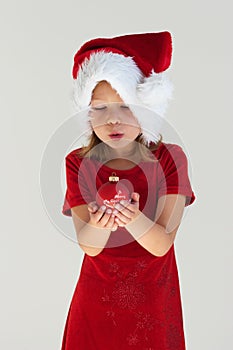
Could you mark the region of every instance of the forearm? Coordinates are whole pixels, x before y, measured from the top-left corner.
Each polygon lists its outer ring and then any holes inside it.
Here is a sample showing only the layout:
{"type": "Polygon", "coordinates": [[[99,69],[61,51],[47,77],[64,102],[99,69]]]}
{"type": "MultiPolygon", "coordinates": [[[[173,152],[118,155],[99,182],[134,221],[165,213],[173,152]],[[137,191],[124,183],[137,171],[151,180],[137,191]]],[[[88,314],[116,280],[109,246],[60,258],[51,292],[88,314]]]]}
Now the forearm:
{"type": "Polygon", "coordinates": [[[172,233],[167,233],[163,226],[156,223],[150,219],[141,212],[136,218],[136,219],[129,223],[125,227],[138,243],[151,253],[156,256],[161,256],[165,255],[168,250],[169,250],[173,243],[173,237],[172,233]]]}
{"type": "Polygon", "coordinates": [[[89,255],[94,256],[100,253],[104,248],[106,244],[111,233],[111,229],[98,228],[88,223],[81,228],[78,232],[76,231],[78,242],[80,246],[84,251],[86,253],[89,255]]]}

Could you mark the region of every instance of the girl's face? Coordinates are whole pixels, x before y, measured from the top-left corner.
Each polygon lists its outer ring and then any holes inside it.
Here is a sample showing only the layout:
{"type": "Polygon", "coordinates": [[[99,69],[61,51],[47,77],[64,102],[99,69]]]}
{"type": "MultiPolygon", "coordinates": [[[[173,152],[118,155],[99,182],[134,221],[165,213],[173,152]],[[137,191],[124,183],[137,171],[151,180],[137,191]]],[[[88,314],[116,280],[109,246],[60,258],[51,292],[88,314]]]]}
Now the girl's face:
{"type": "Polygon", "coordinates": [[[123,101],[117,93],[107,81],[100,81],[93,91],[91,102],[91,108],[89,113],[92,127],[96,135],[104,142],[113,148],[125,147],[135,140],[141,131],[140,125],[127,105],[123,101]]]}

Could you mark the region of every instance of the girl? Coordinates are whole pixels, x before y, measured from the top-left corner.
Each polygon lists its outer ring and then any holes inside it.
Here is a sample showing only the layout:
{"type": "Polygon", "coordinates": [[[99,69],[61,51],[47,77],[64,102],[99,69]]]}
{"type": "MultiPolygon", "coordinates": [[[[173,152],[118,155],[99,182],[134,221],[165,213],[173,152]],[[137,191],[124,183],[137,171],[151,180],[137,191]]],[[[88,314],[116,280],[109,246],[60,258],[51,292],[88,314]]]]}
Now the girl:
{"type": "Polygon", "coordinates": [[[104,39],[94,39],[84,44],[75,55],[73,73],[75,84],[75,100],[79,111],[88,107],[88,118],[79,121],[84,131],[89,132],[90,138],[88,145],[70,152],[66,158],[67,191],[63,208],[63,214],[72,216],[77,235],[78,243],[85,253],[80,274],[69,309],[63,337],[62,350],[103,350],[107,349],[164,350],[185,350],[185,344],[179,283],[174,247],[174,241],[183,213],[184,207],[196,200],[188,178],[187,159],[180,145],[164,143],[158,133],[159,125],[158,115],[163,116],[167,105],[167,101],[171,96],[171,86],[164,73],[170,64],[172,48],[170,32],[134,34],[104,39]],[[112,206],[98,205],[96,201],[96,192],[110,179],[112,174],[130,189],[130,200],[126,198],[112,206]]]}

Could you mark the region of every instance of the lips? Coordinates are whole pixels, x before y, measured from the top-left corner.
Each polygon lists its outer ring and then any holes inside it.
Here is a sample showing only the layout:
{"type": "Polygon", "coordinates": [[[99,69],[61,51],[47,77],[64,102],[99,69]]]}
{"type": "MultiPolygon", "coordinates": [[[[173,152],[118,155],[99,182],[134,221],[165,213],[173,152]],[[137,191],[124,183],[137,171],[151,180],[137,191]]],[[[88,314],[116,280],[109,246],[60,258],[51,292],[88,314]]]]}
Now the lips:
{"type": "Polygon", "coordinates": [[[122,138],[124,134],[122,133],[114,132],[116,133],[112,133],[109,135],[111,139],[118,139],[122,138]]]}

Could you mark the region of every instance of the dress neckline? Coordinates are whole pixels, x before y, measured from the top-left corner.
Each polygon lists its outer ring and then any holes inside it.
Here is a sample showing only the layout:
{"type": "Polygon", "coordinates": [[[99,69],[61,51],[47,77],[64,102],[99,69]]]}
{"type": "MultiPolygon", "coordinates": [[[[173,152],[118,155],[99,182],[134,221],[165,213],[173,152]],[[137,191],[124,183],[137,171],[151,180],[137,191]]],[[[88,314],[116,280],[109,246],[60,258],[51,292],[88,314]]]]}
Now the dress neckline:
{"type": "Polygon", "coordinates": [[[143,161],[140,161],[139,163],[132,167],[127,169],[119,169],[111,167],[108,166],[95,159],[95,163],[96,161],[100,166],[101,169],[107,171],[107,172],[124,173],[126,172],[129,173],[137,171],[140,167],[141,169],[140,165],[141,163],[142,165],[143,161]]]}

